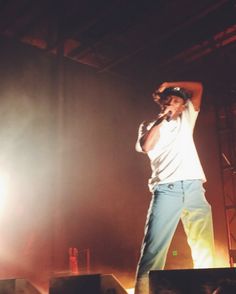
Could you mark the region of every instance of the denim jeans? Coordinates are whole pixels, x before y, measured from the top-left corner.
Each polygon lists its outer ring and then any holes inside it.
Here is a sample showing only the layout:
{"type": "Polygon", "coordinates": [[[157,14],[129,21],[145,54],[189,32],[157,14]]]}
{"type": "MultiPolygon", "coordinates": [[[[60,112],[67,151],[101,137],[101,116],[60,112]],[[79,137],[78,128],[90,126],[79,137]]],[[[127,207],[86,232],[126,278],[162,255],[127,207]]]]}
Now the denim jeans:
{"type": "Polygon", "coordinates": [[[147,286],[148,279],[147,278],[150,270],[160,270],[164,268],[169,247],[175,231],[180,220],[182,221],[185,232],[187,236],[187,240],[191,250],[194,268],[206,268],[213,267],[214,242],[211,207],[205,197],[205,192],[201,180],[186,180],[170,183],[157,185],[154,191],[148,212],[140,258],[137,269],[136,291],[135,294],[148,293],[147,286]]]}

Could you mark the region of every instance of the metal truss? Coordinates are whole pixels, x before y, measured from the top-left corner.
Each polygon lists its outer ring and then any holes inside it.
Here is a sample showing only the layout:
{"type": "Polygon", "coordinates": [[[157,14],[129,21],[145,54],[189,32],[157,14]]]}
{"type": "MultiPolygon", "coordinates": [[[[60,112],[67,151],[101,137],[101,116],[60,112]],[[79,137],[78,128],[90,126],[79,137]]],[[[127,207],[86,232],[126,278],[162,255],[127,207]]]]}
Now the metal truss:
{"type": "Polygon", "coordinates": [[[221,175],[222,179],[223,193],[224,203],[224,208],[227,230],[228,250],[230,267],[234,267],[236,263],[236,98],[232,98],[225,101],[218,101],[216,107],[216,121],[219,144],[220,160],[221,175]]]}

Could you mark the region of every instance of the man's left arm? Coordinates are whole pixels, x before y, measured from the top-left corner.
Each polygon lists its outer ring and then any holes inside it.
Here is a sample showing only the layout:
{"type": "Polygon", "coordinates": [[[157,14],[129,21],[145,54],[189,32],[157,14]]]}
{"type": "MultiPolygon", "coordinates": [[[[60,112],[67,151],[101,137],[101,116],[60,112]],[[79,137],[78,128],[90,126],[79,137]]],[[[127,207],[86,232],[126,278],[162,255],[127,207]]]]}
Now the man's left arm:
{"type": "Polygon", "coordinates": [[[183,88],[192,95],[190,99],[193,105],[195,111],[199,111],[200,109],[201,101],[202,97],[203,89],[202,83],[198,82],[188,81],[180,81],[176,82],[165,82],[160,86],[158,90],[159,92],[163,92],[166,88],[173,87],[178,87],[183,88]]]}

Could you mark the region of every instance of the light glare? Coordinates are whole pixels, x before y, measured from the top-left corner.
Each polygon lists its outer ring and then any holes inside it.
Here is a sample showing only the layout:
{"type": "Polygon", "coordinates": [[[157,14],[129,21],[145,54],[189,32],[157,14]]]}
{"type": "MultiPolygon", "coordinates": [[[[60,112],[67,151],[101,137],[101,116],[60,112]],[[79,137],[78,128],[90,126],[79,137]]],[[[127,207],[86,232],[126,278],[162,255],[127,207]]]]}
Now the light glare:
{"type": "Polygon", "coordinates": [[[0,173],[0,212],[2,213],[3,210],[6,204],[6,201],[9,188],[9,175],[5,173],[0,173]]]}

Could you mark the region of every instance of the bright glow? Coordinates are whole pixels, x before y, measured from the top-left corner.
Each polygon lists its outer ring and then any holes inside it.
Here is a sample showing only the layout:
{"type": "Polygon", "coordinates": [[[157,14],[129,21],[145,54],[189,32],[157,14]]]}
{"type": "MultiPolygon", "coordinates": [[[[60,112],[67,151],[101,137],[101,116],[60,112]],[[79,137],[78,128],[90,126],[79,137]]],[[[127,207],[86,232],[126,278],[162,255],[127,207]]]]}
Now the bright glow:
{"type": "Polygon", "coordinates": [[[229,263],[227,261],[227,255],[226,248],[221,247],[223,248],[217,246],[215,252],[217,252],[217,254],[213,254],[214,250],[208,246],[202,246],[198,252],[195,252],[195,259],[194,268],[209,268],[228,267],[229,265],[229,263]],[[213,260],[212,258],[213,256],[213,260]]]}
{"type": "Polygon", "coordinates": [[[134,288],[129,288],[131,289],[126,289],[127,293],[130,294],[134,294],[134,288]]]}
{"type": "Polygon", "coordinates": [[[6,201],[9,188],[9,175],[5,173],[0,173],[0,213],[2,212],[6,204],[6,201]]]}
{"type": "Polygon", "coordinates": [[[222,246],[218,246],[216,249],[217,254],[215,260],[215,266],[219,268],[225,267],[229,267],[230,266],[229,263],[229,258],[227,250],[227,248],[222,246]]]}

